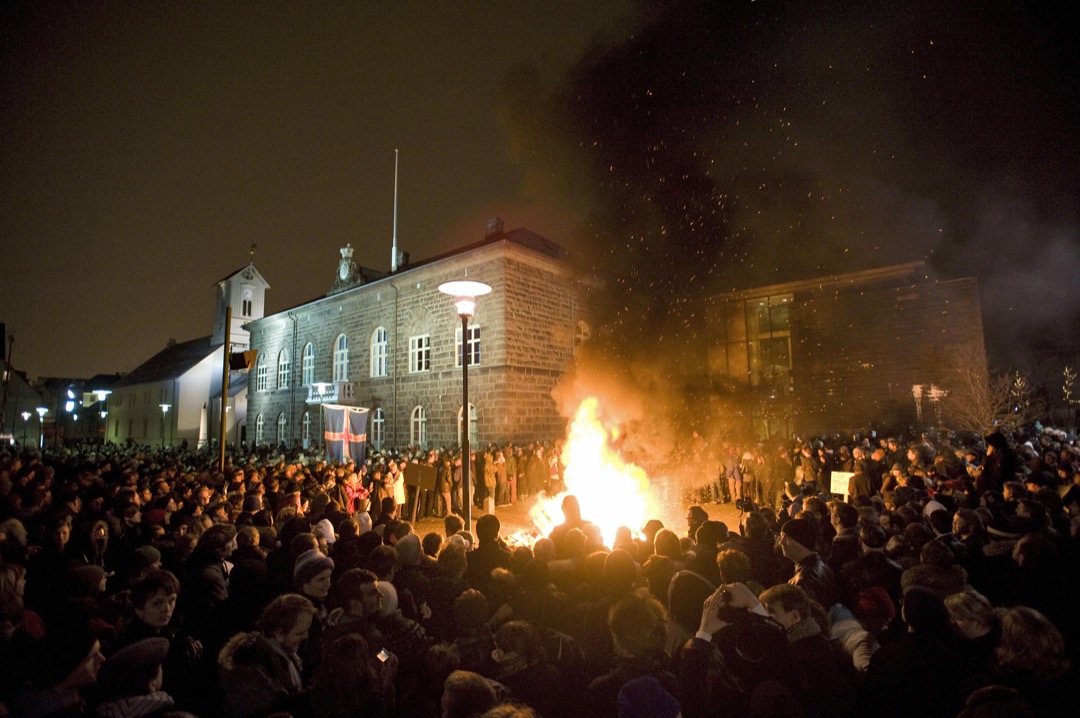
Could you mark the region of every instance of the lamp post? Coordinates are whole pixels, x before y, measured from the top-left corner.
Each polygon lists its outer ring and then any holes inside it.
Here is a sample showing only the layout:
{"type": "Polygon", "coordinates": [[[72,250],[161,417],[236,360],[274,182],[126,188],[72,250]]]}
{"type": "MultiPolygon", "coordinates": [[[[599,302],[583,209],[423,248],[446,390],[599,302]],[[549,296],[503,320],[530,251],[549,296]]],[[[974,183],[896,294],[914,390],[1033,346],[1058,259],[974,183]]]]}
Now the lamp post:
{"type": "Polygon", "coordinates": [[[475,312],[477,297],[485,295],[492,291],[492,287],[484,283],[468,280],[458,280],[442,283],[438,288],[440,292],[455,297],[454,302],[457,316],[461,318],[462,340],[462,392],[463,396],[462,411],[462,486],[463,496],[462,501],[465,530],[471,532],[472,500],[470,486],[470,439],[469,435],[470,421],[468,386],[468,368],[470,357],[468,337],[468,322],[475,312]]]}
{"type": "Polygon", "coordinates": [[[107,400],[113,391],[106,389],[100,389],[92,391],[98,402],[102,405],[99,414],[101,421],[101,438],[103,444],[107,442],[107,425],[108,407],[107,400]]]}
{"type": "Polygon", "coordinates": [[[165,446],[165,438],[166,434],[165,429],[166,415],[171,407],[171,404],[167,403],[159,403],[162,413],[161,435],[162,445],[163,450],[165,446]]]}
{"type": "Polygon", "coordinates": [[[39,449],[43,449],[44,429],[44,418],[48,412],[48,408],[41,406],[36,407],[36,412],[39,417],[39,449]]]}
{"type": "Polygon", "coordinates": [[[32,413],[28,411],[22,411],[20,416],[24,419],[23,445],[26,446],[27,433],[28,421],[32,413]]]}
{"type": "Polygon", "coordinates": [[[66,393],[67,398],[64,407],[66,412],[71,413],[75,410],[75,395],[73,389],[69,387],[66,393]]]}

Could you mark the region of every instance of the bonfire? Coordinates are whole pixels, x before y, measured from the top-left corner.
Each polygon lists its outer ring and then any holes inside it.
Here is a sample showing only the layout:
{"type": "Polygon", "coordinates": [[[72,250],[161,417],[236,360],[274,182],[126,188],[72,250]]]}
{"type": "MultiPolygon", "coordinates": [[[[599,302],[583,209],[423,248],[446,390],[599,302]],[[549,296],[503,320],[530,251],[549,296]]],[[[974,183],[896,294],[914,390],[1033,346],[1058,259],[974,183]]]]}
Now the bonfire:
{"type": "MultiPolygon", "coordinates": [[[[647,520],[665,513],[643,469],[624,460],[615,447],[617,436],[616,429],[605,427],[599,415],[599,404],[597,398],[589,397],[583,401],[570,428],[562,453],[566,491],[553,496],[540,497],[529,512],[533,526],[532,538],[547,535],[554,526],[562,522],[561,502],[568,493],[577,496],[584,518],[598,526],[606,544],[611,547],[618,526],[627,526],[635,535],[647,520]]],[[[527,534],[511,537],[518,543],[529,542],[527,534]]]]}

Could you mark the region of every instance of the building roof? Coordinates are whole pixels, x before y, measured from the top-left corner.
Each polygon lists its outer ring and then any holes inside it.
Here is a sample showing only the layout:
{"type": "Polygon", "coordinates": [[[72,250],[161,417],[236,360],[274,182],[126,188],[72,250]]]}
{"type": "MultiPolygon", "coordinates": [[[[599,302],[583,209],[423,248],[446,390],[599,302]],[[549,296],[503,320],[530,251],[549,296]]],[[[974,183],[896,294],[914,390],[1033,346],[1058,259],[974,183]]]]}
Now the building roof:
{"type": "Polygon", "coordinates": [[[912,262],[845,273],[820,276],[781,283],[736,289],[703,297],[704,301],[728,301],[738,299],[815,290],[849,287],[875,283],[900,284],[911,285],[928,278],[924,261],[912,262]]]}
{"type": "Polygon", "coordinates": [[[253,263],[249,264],[231,272],[213,283],[214,286],[220,285],[237,275],[247,272],[252,275],[246,279],[253,279],[257,278],[264,285],[269,289],[269,284],[262,276],[255,267],[253,263]]]}
{"type": "Polygon", "coordinates": [[[124,376],[116,385],[120,386],[129,386],[179,378],[204,359],[219,348],[222,344],[212,344],[210,335],[200,338],[178,343],[172,342],[164,349],[124,376]]]}
{"type": "Polygon", "coordinates": [[[346,289],[342,291],[315,298],[250,321],[245,326],[253,325],[263,320],[282,315],[290,311],[313,304],[329,297],[338,296],[392,277],[398,276],[407,272],[485,247],[503,242],[509,242],[562,261],[567,255],[566,250],[556,243],[525,228],[519,228],[506,232],[499,230],[489,232],[483,240],[416,262],[411,262],[399,268],[396,274],[379,272],[358,266],[362,271],[372,272],[374,278],[369,279],[365,274],[366,282],[346,289]],[[374,273],[382,276],[374,277],[374,273]]]}
{"type": "Polygon", "coordinates": [[[507,232],[497,231],[491,233],[482,240],[477,242],[430,258],[419,262],[411,263],[399,270],[404,271],[440,261],[447,258],[469,252],[481,247],[497,243],[501,241],[508,241],[522,246],[557,259],[564,259],[567,253],[561,246],[554,242],[525,228],[520,228],[507,232]]]}

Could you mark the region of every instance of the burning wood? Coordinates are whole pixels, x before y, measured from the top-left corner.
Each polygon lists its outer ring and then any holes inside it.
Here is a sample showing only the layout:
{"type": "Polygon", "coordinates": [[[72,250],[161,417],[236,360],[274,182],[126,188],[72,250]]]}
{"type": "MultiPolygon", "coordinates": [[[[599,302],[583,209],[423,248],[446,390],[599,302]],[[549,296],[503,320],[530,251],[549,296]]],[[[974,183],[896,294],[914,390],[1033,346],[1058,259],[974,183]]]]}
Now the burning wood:
{"type": "Polygon", "coordinates": [[[649,478],[641,467],[625,462],[613,445],[617,438],[616,430],[605,427],[599,415],[599,403],[595,397],[589,397],[582,402],[572,423],[562,456],[565,472],[566,491],[537,501],[530,511],[530,518],[536,534],[545,536],[562,521],[561,502],[568,493],[578,498],[583,518],[599,527],[606,544],[610,547],[619,526],[626,526],[636,533],[648,518],[660,515],[660,509],[650,489],[649,478]]]}

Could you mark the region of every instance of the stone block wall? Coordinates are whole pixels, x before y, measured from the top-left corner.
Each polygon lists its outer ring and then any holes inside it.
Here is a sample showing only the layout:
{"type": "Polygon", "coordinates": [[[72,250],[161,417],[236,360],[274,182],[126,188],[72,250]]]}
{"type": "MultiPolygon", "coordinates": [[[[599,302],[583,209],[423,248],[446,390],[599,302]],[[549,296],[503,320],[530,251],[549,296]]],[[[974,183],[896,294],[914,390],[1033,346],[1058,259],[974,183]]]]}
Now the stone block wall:
{"type": "Polygon", "coordinates": [[[384,445],[402,447],[410,442],[410,418],[417,405],[426,409],[428,445],[439,446],[457,445],[457,416],[462,404],[461,369],[455,366],[456,333],[461,322],[453,313],[452,299],[437,290],[440,283],[466,277],[491,284],[493,292],[479,299],[472,326],[480,326],[481,364],[469,367],[470,401],[477,410],[480,443],[559,438],[566,422],[558,415],[550,392],[572,359],[576,322],[581,320],[576,282],[567,267],[556,259],[504,239],[402,271],[398,274],[249,323],[253,346],[268,360],[269,391],[256,391],[253,377],[249,388],[249,423],[252,428],[260,412],[264,417],[264,441],[274,441],[277,416],[284,411],[289,418],[288,442],[299,441],[304,411],[312,412],[312,439],[317,442],[323,430],[318,405],[306,405],[307,389],[301,385],[303,348],[309,341],[315,346],[315,382],[332,380],[334,342],[342,332],[349,338],[349,375],[356,405],[385,410],[384,445]],[[390,347],[387,377],[370,377],[370,350],[372,334],[379,325],[388,330],[390,347]],[[430,335],[430,372],[409,372],[410,336],[430,335]],[[281,348],[288,348],[291,358],[290,387],[277,387],[277,361],[281,348]]]}

